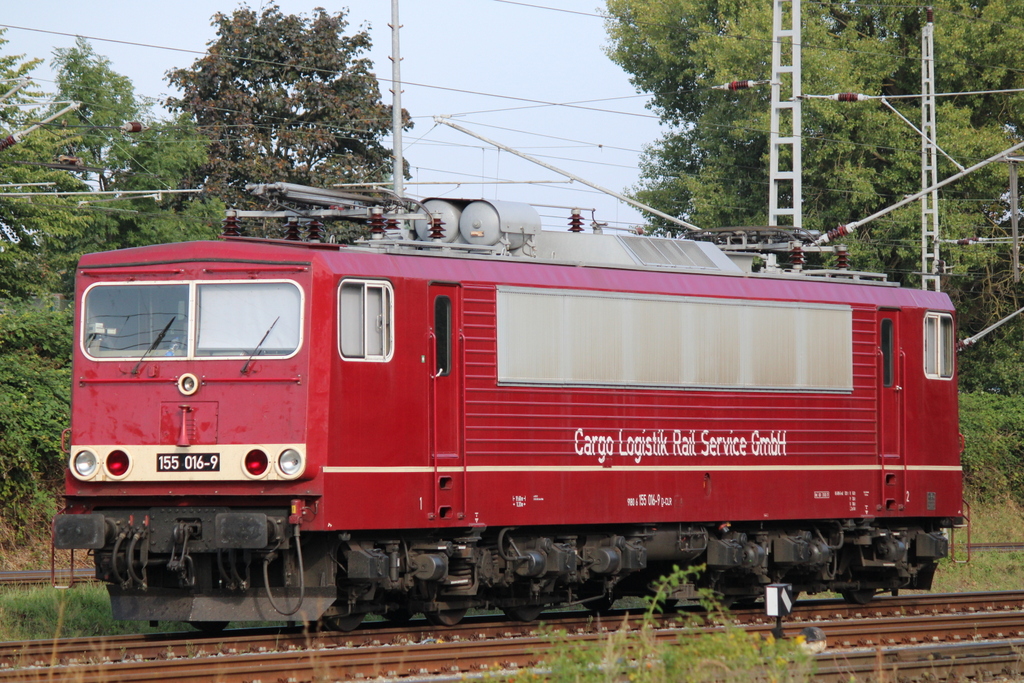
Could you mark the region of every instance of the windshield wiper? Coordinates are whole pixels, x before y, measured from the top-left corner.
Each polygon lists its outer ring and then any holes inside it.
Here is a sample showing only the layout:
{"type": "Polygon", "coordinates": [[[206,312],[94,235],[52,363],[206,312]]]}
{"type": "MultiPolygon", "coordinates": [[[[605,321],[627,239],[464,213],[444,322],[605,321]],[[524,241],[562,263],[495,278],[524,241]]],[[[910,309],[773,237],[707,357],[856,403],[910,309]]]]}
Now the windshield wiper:
{"type": "Polygon", "coordinates": [[[139,368],[148,355],[162,342],[170,327],[176,319],[176,316],[172,316],[170,320],[160,333],[157,336],[132,370],[131,375],[137,375],[139,368]]]}
{"type": "Polygon", "coordinates": [[[259,351],[260,349],[281,317],[279,315],[267,330],[258,344],[253,351],[246,363],[241,370],[241,374],[246,374],[249,367],[252,361],[259,351]]]}

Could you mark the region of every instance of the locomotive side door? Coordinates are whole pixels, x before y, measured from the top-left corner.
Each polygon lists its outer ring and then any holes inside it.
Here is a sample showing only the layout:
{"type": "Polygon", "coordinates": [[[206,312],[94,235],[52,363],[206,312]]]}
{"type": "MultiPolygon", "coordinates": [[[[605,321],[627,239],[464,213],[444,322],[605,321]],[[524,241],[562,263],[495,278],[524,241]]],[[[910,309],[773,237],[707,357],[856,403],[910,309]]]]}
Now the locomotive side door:
{"type": "Polygon", "coordinates": [[[905,500],[904,413],[903,389],[904,375],[904,356],[900,343],[900,311],[896,309],[879,309],[877,313],[877,378],[878,382],[877,421],[877,440],[881,471],[881,495],[876,509],[884,514],[894,514],[903,509],[905,500]]]}
{"type": "Polygon", "coordinates": [[[429,288],[430,321],[428,367],[431,375],[429,391],[430,417],[430,453],[433,475],[434,503],[430,518],[440,521],[464,519],[465,514],[465,465],[462,433],[464,426],[463,395],[464,367],[462,353],[463,346],[462,325],[461,288],[455,284],[432,283],[429,288]]]}

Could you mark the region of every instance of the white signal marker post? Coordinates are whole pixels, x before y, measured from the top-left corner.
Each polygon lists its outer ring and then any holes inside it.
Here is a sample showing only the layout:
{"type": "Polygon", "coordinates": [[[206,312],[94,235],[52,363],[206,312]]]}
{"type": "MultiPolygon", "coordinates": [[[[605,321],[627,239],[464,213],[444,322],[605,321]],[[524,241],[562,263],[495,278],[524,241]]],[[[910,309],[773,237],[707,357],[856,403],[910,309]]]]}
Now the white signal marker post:
{"type": "Polygon", "coordinates": [[[776,639],[783,639],[782,618],[792,613],[794,601],[792,584],[771,584],[766,586],[765,603],[767,616],[776,618],[776,626],[771,632],[776,639]]]}

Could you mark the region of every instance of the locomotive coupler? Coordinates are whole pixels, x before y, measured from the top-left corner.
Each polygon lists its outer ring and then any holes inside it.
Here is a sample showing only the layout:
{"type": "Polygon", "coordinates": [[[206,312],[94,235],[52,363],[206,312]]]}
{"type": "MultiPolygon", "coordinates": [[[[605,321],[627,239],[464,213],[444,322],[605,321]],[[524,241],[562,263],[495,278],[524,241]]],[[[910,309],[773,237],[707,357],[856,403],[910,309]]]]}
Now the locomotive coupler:
{"type": "Polygon", "coordinates": [[[191,587],[195,585],[196,577],[195,577],[193,561],[188,552],[188,541],[190,537],[199,537],[201,526],[195,522],[178,522],[173,532],[174,544],[172,548],[171,556],[167,563],[167,570],[178,573],[180,582],[184,585],[191,587]]]}

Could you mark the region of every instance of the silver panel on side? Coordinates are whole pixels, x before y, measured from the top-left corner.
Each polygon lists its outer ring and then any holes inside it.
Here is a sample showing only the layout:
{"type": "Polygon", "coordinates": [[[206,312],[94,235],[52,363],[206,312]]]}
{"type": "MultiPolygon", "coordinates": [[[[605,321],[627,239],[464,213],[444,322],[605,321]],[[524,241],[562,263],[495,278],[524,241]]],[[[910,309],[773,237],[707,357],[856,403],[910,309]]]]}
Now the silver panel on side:
{"type": "Polygon", "coordinates": [[[518,384],[603,385],[792,391],[852,391],[852,312],[850,306],[780,302],[756,302],[740,300],[521,288],[498,288],[498,381],[518,384]]]}

